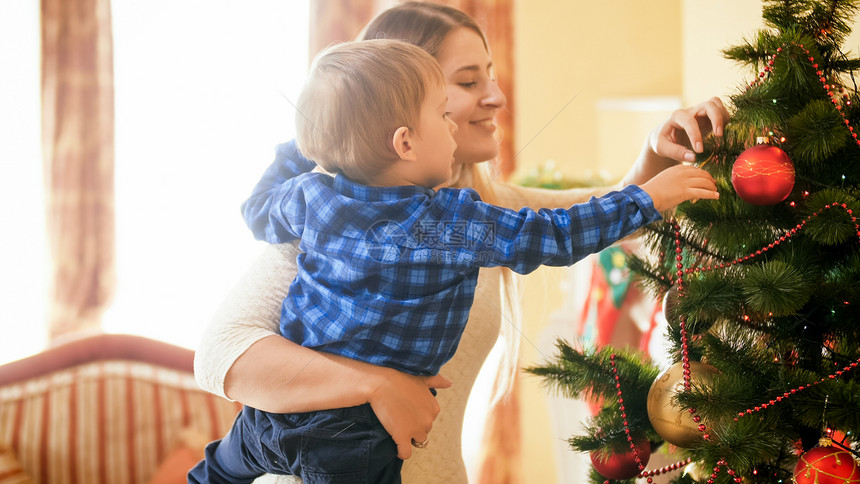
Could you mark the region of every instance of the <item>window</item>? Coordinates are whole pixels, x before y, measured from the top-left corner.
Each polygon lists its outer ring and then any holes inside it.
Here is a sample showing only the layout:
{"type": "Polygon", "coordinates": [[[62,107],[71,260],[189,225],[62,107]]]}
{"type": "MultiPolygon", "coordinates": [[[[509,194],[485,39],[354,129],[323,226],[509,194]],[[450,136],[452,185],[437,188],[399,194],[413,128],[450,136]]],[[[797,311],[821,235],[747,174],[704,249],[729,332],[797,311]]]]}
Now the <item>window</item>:
{"type": "MultiPolygon", "coordinates": [[[[274,156],[275,145],[293,138],[294,103],[307,71],[308,2],[273,0],[247,2],[190,0],[155,0],[147,2],[113,1],[116,132],[116,164],[117,285],[114,303],[104,318],[105,331],[139,334],[186,346],[195,345],[221,301],[264,246],[255,241],[242,220],[239,207],[274,156]]],[[[0,364],[38,352],[46,345],[46,261],[40,127],[40,56],[39,1],[31,0],[0,4],[0,61],[4,67],[4,86],[0,93],[0,198],[0,328],[0,364]]]]}
{"type": "Polygon", "coordinates": [[[45,261],[46,255],[40,129],[40,53],[39,2],[35,0],[0,3],[0,65],[4,65],[3,86],[0,90],[0,133],[4,133],[0,145],[0,244],[0,356],[0,363],[16,359],[39,351],[44,347],[47,332],[45,326],[45,261]]]}
{"type": "Polygon", "coordinates": [[[308,3],[259,0],[248,2],[189,0],[160,0],[145,2],[113,1],[116,134],[117,293],[115,303],[106,316],[104,326],[107,332],[133,333],[194,347],[217,307],[263,247],[247,230],[240,214],[240,206],[274,156],[275,145],[293,138],[294,104],[307,71],[308,3]]]}

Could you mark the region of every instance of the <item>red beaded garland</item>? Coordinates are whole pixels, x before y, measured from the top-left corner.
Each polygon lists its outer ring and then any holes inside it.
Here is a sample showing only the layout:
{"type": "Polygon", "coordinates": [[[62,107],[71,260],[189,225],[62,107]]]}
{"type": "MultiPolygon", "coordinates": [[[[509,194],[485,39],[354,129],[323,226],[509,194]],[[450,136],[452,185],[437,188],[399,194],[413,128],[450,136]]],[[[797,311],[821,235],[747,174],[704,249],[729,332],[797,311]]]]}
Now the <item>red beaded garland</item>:
{"type": "MultiPolygon", "coordinates": [[[[690,367],[689,350],[688,346],[689,340],[686,324],[686,315],[680,315],[681,345],[684,391],[690,391],[691,385],[692,373],[690,367]]],[[[672,222],[675,238],[674,243],[678,261],[682,260],[681,231],[679,224],[676,222],[672,222]]],[[[679,297],[685,297],[685,288],[683,279],[683,275],[688,272],[684,270],[682,264],[678,264],[682,267],[678,271],[675,283],[679,297]]],[[[710,434],[706,433],[706,425],[700,424],[697,429],[702,433],[703,440],[710,440],[710,434]]],[[[693,420],[698,423],[701,418],[692,407],[689,411],[692,415],[693,420]]]]}
{"type": "MultiPolygon", "coordinates": [[[[832,89],[834,86],[828,83],[821,70],[816,70],[819,80],[835,107],[842,117],[844,122],[856,144],[860,147],[860,140],[851,125],[844,111],[832,89]]],[[[765,77],[771,72],[776,59],[783,49],[779,47],[776,53],[772,55],[767,65],[749,85],[746,89],[750,89],[761,83],[765,77]]],[[[807,59],[811,64],[813,68],[818,69],[818,65],[808,49],[805,48],[803,44],[797,44],[804,52],[808,56],[807,59]]],[[[848,100],[847,96],[843,96],[847,104],[850,104],[850,100],[848,100]]],[[[840,92],[844,92],[844,88],[840,87],[840,92]]]]}
{"type": "MultiPolygon", "coordinates": [[[[676,470],[692,462],[692,458],[689,457],[685,460],[679,461],[674,463],[657,469],[651,470],[642,471],[638,477],[643,478],[649,478],[676,470]]],[[[647,482],[651,482],[650,480],[647,482]]]]}
{"type": "Polygon", "coordinates": [[[726,461],[721,459],[717,462],[717,466],[715,466],[712,473],[707,481],[709,484],[713,484],[717,476],[723,467],[725,467],[728,475],[732,476],[734,482],[738,483],[742,482],[742,478],[737,476],[735,471],[729,467],[726,461]]]}
{"type": "Polygon", "coordinates": [[[743,412],[739,412],[737,417],[734,418],[735,421],[745,416],[765,409],[782,401],[790,395],[819,384],[829,379],[834,379],[844,373],[852,370],[860,364],[860,359],[846,366],[833,374],[829,375],[809,384],[801,386],[784,393],[782,396],[778,396],[767,403],[763,403],[750,409],[747,409],[743,412]]]}
{"type": "MultiPolygon", "coordinates": [[[[645,447],[642,447],[640,442],[634,442],[626,417],[626,409],[623,402],[623,397],[621,388],[620,377],[618,374],[615,360],[616,356],[614,353],[610,355],[610,365],[616,385],[619,407],[623,421],[624,430],[626,434],[631,450],[633,461],[636,465],[637,469],[637,473],[643,471],[650,457],[650,444],[646,439],[647,449],[647,455],[644,454],[645,447]]],[[[621,478],[617,477],[613,479],[628,479],[636,476],[636,472],[632,476],[621,478]]],[[[600,473],[606,477],[614,478],[611,476],[607,475],[600,473]]]]}
{"type": "MultiPolygon", "coordinates": [[[[669,278],[670,282],[675,282],[680,297],[684,296],[683,275],[692,274],[730,267],[759,256],[789,239],[805,228],[807,221],[817,216],[824,210],[832,208],[841,208],[846,211],[855,227],[855,232],[860,242],[860,225],[850,208],[844,203],[833,203],[824,206],[821,210],[817,211],[788,231],[773,242],[745,256],[729,262],[724,262],[714,266],[689,268],[676,271],[677,279],[669,278]]],[[[749,414],[763,410],[805,389],[821,383],[826,380],[835,378],[860,366],[860,358],[834,373],[815,382],[784,392],[782,396],[778,396],[772,400],[739,413],[735,420],[749,414]]],[[[685,390],[689,390],[689,376],[688,337],[686,327],[686,318],[681,314],[680,321],[680,326],[682,338],[682,359],[685,363],[684,379],[685,383],[685,390]]],[[[742,479],[730,468],[725,460],[720,460],[707,481],[713,484],[722,467],[726,468],[728,475],[732,476],[734,482],[741,483],[742,479]]],[[[681,253],[680,227],[676,222],[672,222],[674,230],[676,253],[681,253]]],[[[700,425],[699,430],[703,432],[703,439],[709,440],[710,436],[706,431],[705,425],[700,425]]],[[[692,415],[695,422],[700,421],[700,417],[696,414],[696,410],[692,408],[688,410],[692,415]]],[[[860,476],[857,481],[845,481],[860,483],[860,476]]]]}
{"type": "MultiPolygon", "coordinates": [[[[693,268],[688,268],[683,271],[684,274],[691,274],[708,271],[719,268],[724,268],[730,265],[736,265],[761,255],[771,249],[770,245],[777,246],[794,236],[805,227],[807,221],[817,216],[824,210],[832,208],[843,208],[850,217],[851,221],[854,225],[858,241],[860,241],[860,223],[857,222],[857,218],[853,215],[853,211],[847,208],[847,204],[841,203],[833,203],[824,206],[821,210],[815,212],[804,220],[799,223],[793,228],[789,230],[783,235],[770,244],[750,253],[750,254],[730,262],[726,262],[714,267],[703,268],[699,267],[693,268]]],[[[676,231],[676,245],[680,245],[679,233],[676,231]]]]}
{"type": "Polygon", "coordinates": [[[646,448],[642,446],[641,441],[635,443],[630,431],[625,406],[624,407],[620,380],[620,376],[618,375],[615,361],[616,357],[614,353],[610,355],[610,364],[616,385],[619,404],[619,408],[623,422],[625,432],[631,449],[631,453],[639,472],[636,477],[645,478],[647,483],[653,483],[653,476],[676,470],[691,462],[691,458],[654,470],[645,470],[645,466],[650,457],[650,444],[647,440],[643,441],[648,444],[646,453],[646,448]]]}

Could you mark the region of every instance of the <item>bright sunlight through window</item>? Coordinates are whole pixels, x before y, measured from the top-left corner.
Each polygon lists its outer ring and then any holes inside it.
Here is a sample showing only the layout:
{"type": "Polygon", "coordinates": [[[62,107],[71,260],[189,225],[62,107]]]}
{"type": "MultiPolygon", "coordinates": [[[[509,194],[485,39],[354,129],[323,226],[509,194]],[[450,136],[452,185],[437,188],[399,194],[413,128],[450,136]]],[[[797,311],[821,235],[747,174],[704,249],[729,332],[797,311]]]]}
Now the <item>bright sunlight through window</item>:
{"type": "Polygon", "coordinates": [[[274,156],[275,145],[293,138],[294,103],[307,71],[308,4],[304,1],[256,0],[249,2],[198,0],[158,0],[146,2],[113,1],[116,108],[116,184],[118,291],[115,304],[105,318],[105,331],[137,334],[194,347],[217,307],[263,247],[246,228],[240,214],[240,206],[274,156]]]}
{"type": "Polygon", "coordinates": [[[0,62],[4,72],[0,92],[0,194],[0,285],[0,363],[16,359],[37,352],[44,347],[46,335],[45,284],[45,224],[40,136],[40,63],[39,2],[35,0],[0,3],[0,62]]]}
{"type": "MultiPolygon", "coordinates": [[[[145,2],[113,0],[116,133],[117,293],[104,322],[104,331],[140,334],[193,348],[221,301],[263,248],[241,221],[240,206],[274,156],[275,145],[293,138],[294,103],[307,71],[308,2],[275,0],[232,1],[226,0],[156,0],[145,2]]],[[[46,279],[42,162],[40,148],[39,53],[39,1],[3,2],[0,6],[0,61],[4,67],[4,87],[0,91],[0,123],[4,141],[0,145],[0,287],[0,363],[36,353],[45,347],[46,279]]]]}

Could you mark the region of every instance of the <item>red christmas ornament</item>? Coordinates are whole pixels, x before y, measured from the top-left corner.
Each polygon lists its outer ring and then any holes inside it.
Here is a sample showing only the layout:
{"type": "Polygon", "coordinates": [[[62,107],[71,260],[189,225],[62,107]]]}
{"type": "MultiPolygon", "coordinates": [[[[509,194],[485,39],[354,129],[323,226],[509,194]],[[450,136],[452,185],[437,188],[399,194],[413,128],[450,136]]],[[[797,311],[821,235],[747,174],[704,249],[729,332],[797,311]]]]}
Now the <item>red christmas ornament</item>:
{"type": "MultiPolygon", "coordinates": [[[[640,473],[640,469],[635,457],[632,449],[628,449],[626,452],[608,455],[605,459],[598,457],[597,451],[591,452],[590,456],[593,466],[598,473],[607,479],[618,480],[634,479],[640,473]]],[[[647,438],[641,438],[633,442],[640,461],[643,467],[647,466],[651,454],[650,443],[647,438]]]]}
{"type": "Polygon", "coordinates": [[[795,172],[793,164],[784,151],[778,147],[765,144],[759,144],[742,152],[733,165],[732,171],[731,182],[740,198],[753,205],[773,205],[786,199],[793,189],[795,178],[795,172]]]}
{"type": "Polygon", "coordinates": [[[829,439],[822,439],[819,446],[813,448],[801,455],[794,470],[794,482],[798,484],[853,484],[860,483],[860,468],[850,452],[834,446],[829,439]]]}

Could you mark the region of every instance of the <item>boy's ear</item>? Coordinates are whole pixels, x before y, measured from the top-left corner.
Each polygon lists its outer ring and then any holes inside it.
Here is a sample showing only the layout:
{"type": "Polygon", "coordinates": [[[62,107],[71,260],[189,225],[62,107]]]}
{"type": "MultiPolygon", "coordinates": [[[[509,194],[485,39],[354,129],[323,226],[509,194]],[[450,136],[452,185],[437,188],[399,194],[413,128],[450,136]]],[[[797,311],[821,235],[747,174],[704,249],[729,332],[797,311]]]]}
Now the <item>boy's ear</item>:
{"type": "Polygon", "coordinates": [[[412,132],[407,126],[401,126],[394,133],[392,142],[395,151],[400,159],[405,160],[415,160],[416,156],[412,144],[412,132]]]}

